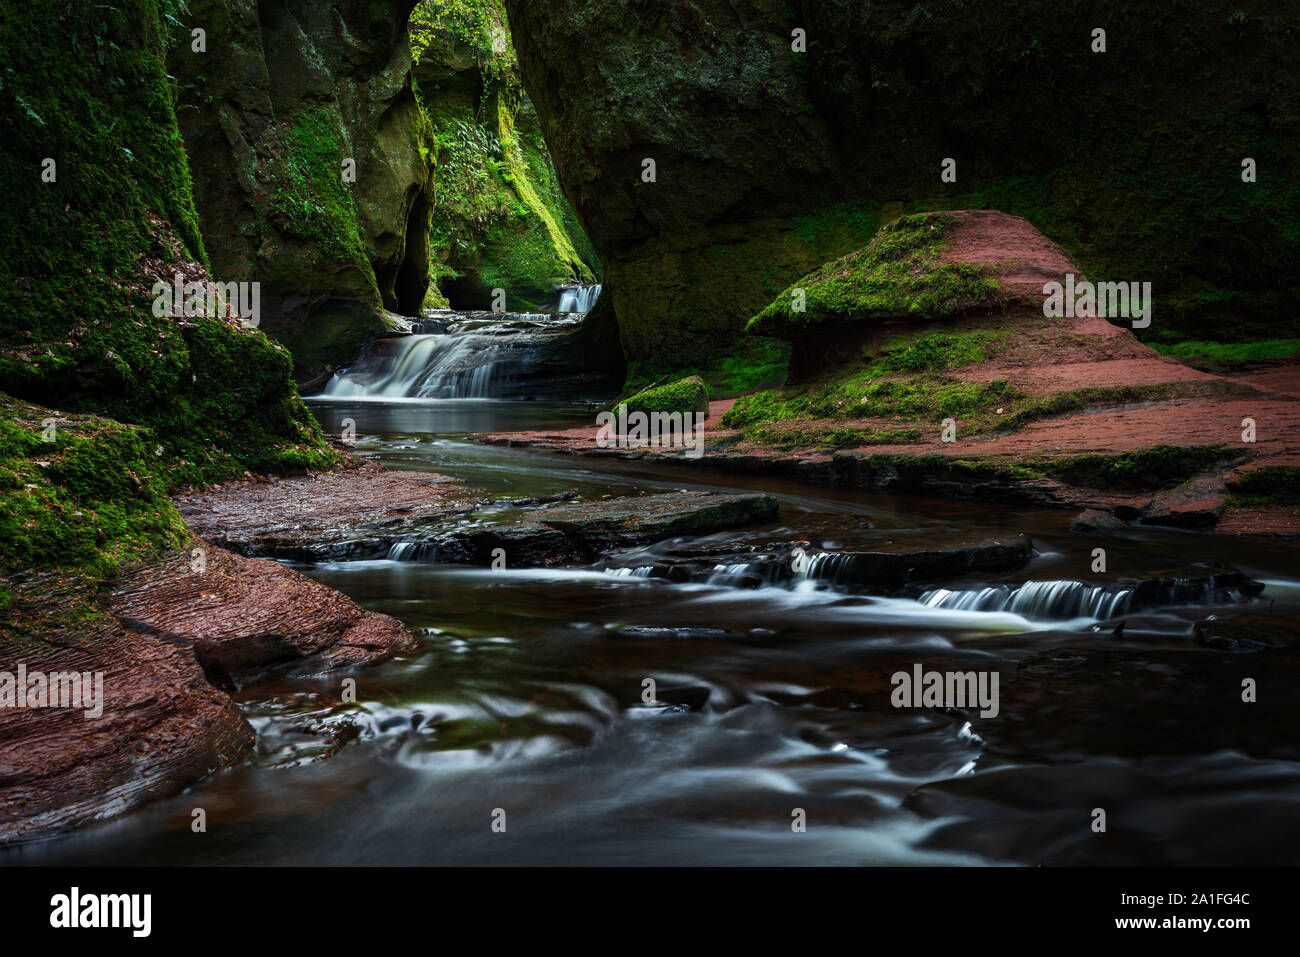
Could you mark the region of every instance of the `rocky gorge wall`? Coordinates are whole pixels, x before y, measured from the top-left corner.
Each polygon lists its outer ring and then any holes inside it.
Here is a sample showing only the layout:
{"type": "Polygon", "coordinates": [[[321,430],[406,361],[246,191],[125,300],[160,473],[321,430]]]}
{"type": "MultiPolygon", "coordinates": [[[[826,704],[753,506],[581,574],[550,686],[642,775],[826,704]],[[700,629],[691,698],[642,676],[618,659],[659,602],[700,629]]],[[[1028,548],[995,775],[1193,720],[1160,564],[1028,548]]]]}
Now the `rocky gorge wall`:
{"type": "Polygon", "coordinates": [[[680,361],[730,339],[785,286],[821,263],[865,244],[879,224],[907,211],[990,207],[1024,217],[1065,249],[1091,278],[1153,282],[1158,298],[1149,338],[1293,336],[1300,293],[1300,188],[1295,177],[1300,119],[1300,49],[1288,4],[1169,3],[1157,10],[1120,0],[1032,1],[1012,6],[933,0],[888,3],[859,0],[671,0],[506,0],[525,86],[537,109],[562,182],[606,267],[606,279],[629,358],[680,361]],[[954,183],[941,180],[942,161],[956,162],[954,183]],[[1256,162],[1255,182],[1242,181],[1245,158],[1256,162]],[[1105,31],[1105,52],[1094,52],[1096,27],[1105,31]],[[646,160],[655,161],[654,182],[645,179],[646,160]]]}
{"type": "Polygon", "coordinates": [[[547,305],[556,284],[571,280],[591,282],[598,278],[601,265],[560,188],[534,108],[524,92],[502,0],[423,0],[411,14],[410,32],[417,96],[428,111],[438,152],[437,199],[431,225],[432,269],[438,297],[458,309],[490,309],[494,289],[505,289],[507,311],[528,311],[547,305]]]}
{"type": "Polygon", "coordinates": [[[195,202],[214,274],[224,281],[261,281],[264,330],[292,350],[299,376],[312,376],[328,365],[345,364],[385,328],[382,310],[418,314],[429,283],[428,225],[433,203],[434,150],[428,121],[413,92],[406,24],[415,0],[375,4],[345,0],[321,4],[297,0],[193,0],[173,19],[167,69],[176,79],[177,113],[194,181],[195,202]],[[194,30],[204,30],[203,50],[198,49],[194,30]]]}

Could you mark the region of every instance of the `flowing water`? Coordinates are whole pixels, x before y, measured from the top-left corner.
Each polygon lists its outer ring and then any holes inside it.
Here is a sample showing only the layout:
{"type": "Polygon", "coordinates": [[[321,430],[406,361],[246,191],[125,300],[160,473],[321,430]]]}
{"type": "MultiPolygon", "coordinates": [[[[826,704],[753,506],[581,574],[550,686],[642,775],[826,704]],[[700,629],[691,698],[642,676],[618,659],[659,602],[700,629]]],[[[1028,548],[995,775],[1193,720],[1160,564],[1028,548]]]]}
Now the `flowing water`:
{"type": "MultiPolygon", "coordinates": [[[[502,501],[576,491],[585,499],[679,489],[767,490],[782,502],[778,519],[766,526],[633,549],[586,568],[492,570],[390,560],[297,566],[370,608],[397,616],[423,635],[422,650],[356,672],[357,704],[340,702],[341,674],[282,679],[247,689],[237,699],[259,736],[255,758],[171,798],[88,830],[6,852],[9,863],[282,864],[857,864],[1293,862],[1300,847],[1300,755],[1285,715],[1297,712],[1294,650],[1215,651],[1197,644],[1195,622],[1209,616],[1264,624],[1262,634],[1295,635],[1300,595],[1288,549],[1155,529],[1096,537],[1068,532],[1069,514],[876,494],[625,462],[594,461],[471,444],[463,432],[591,422],[583,407],[499,402],[385,402],[340,400],[315,404],[328,430],[354,418],[363,452],[397,468],[450,472],[502,501]],[[961,537],[1008,536],[1029,533],[1039,552],[1025,569],[918,588],[914,598],[871,596],[815,572],[780,576],[756,557],[793,541],[825,555],[894,543],[920,548],[961,537]],[[999,674],[1001,713],[892,707],[891,674],[926,669],[999,674]],[[1192,561],[1230,563],[1268,585],[1259,598],[1171,591],[1172,605],[1132,611],[1126,577],[1184,574],[1192,561]],[[658,574],[665,561],[725,555],[684,581],[658,574]],[[1243,676],[1261,683],[1258,704],[1239,701],[1243,676]],[[1107,548],[1110,573],[1091,573],[1092,548],[1107,548]],[[207,809],[207,834],[189,830],[195,807],[207,809]],[[1106,834],[1091,829],[1097,807],[1110,815],[1106,834]]],[[[529,508],[504,503],[479,521],[514,521],[529,508]]]]}
{"type": "Polygon", "coordinates": [[[600,294],[602,288],[600,284],[586,284],[565,287],[561,288],[556,312],[564,313],[586,313],[593,307],[600,294]]]}
{"type": "MultiPolygon", "coordinates": [[[[376,340],[352,366],[334,375],[324,386],[323,397],[390,401],[396,399],[449,399],[568,400],[601,396],[599,385],[563,345],[564,338],[578,329],[581,314],[517,313],[462,313],[435,311],[413,323],[414,333],[376,340]]],[[[563,294],[577,296],[582,289],[563,294]]]]}

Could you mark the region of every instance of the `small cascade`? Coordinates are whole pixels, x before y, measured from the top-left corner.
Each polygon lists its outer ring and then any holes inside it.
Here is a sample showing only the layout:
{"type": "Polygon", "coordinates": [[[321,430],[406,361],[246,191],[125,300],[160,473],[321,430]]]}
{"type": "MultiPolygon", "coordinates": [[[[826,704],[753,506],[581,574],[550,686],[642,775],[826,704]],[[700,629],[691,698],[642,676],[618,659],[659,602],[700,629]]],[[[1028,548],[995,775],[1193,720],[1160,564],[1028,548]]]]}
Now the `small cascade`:
{"type": "Polygon", "coordinates": [[[623,578],[640,578],[647,579],[653,576],[654,570],[654,566],[642,566],[638,567],[604,568],[604,573],[612,577],[623,578]]]}
{"type": "Polygon", "coordinates": [[[560,398],[574,387],[564,378],[568,372],[565,357],[557,353],[558,343],[577,326],[579,319],[548,314],[444,313],[411,322],[413,334],[376,340],[352,367],[335,374],[324,387],[323,398],[418,399],[560,398]]]}
{"type": "Polygon", "coordinates": [[[386,558],[391,561],[404,562],[436,562],[438,555],[438,549],[436,544],[422,541],[401,541],[391,544],[386,558]]]}
{"type": "Polygon", "coordinates": [[[736,585],[746,583],[752,576],[754,566],[748,563],[716,564],[706,581],[709,585],[736,585]]]}
{"type": "Polygon", "coordinates": [[[800,553],[792,563],[792,570],[797,577],[837,583],[850,579],[858,560],[858,556],[849,553],[821,552],[814,555],[800,553]]]}
{"type": "Polygon", "coordinates": [[[936,589],[920,595],[920,603],[929,607],[963,611],[994,612],[1010,612],[1031,620],[1067,620],[1081,618],[1105,620],[1129,613],[1132,609],[1135,588],[1127,585],[1094,585],[1079,581],[1060,580],[1056,581],[1031,581],[1016,587],[1003,585],[974,589],[936,589]]]}
{"type": "Polygon", "coordinates": [[[560,287],[558,304],[556,311],[560,313],[587,313],[594,305],[600,294],[602,288],[601,284],[591,284],[589,285],[577,285],[560,287]]]}
{"type": "Polygon", "coordinates": [[[1066,620],[1078,618],[1105,620],[1153,608],[1240,603],[1254,600],[1265,587],[1236,570],[1226,568],[1203,577],[1153,578],[1132,582],[1101,585],[1069,580],[1032,581],[1016,586],[1003,585],[968,589],[936,589],[924,592],[918,600],[929,607],[968,611],[1011,612],[1032,620],[1066,620]]]}

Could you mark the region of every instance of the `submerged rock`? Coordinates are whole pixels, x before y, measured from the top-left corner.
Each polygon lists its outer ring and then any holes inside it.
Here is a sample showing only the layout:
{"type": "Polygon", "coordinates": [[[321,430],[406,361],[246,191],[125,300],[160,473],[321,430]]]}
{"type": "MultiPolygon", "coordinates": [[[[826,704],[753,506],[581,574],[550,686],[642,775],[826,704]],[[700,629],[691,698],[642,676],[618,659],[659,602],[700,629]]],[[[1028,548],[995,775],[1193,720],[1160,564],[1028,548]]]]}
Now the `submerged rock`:
{"type": "Polygon", "coordinates": [[[777,513],[777,499],[766,495],[732,495],[704,492],[679,492],[549,507],[530,514],[527,520],[510,525],[434,531],[394,543],[388,557],[402,560],[489,565],[502,556],[507,567],[588,564],[614,549],[644,545],[679,536],[701,535],[755,524],[772,519],[777,513]]]}
{"type": "Polygon", "coordinates": [[[1097,509],[1087,509],[1080,513],[1072,523],[1070,527],[1071,531],[1112,531],[1128,528],[1128,524],[1111,512],[1097,509]]]}

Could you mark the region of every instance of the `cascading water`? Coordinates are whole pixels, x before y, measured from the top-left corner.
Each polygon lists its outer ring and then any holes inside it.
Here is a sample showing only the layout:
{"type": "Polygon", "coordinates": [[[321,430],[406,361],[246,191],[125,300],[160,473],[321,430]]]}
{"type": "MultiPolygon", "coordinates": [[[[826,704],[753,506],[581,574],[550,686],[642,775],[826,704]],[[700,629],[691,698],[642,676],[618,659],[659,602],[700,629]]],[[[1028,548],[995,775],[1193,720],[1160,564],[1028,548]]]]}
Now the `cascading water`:
{"type": "Polygon", "coordinates": [[[959,590],[937,589],[923,593],[918,601],[929,607],[963,611],[1010,612],[1032,620],[1066,620],[1078,618],[1108,619],[1130,612],[1135,588],[1122,585],[1095,585],[1079,581],[1057,580],[1053,581],[1031,581],[1017,587],[1001,586],[959,590]]]}
{"type": "Polygon", "coordinates": [[[1015,587],[1005,585],[957,590],[937,589],[923,593],[918,600],[927,606],[954,610],[1011,612],[1032,620],[1067,620],[1077,618],[1109,619],[1153,608],[1194,605],[1229,604],[1254,600],[1265,587],[1233,570],[1226,569],[1202,578],[1145,579],[1136,583],[1095,584],[1069,580],[1030,581],[1015,587]]]}
{"type": "Polygon", "coordinates": [[[561,287],[558,305],[556,311],[562,313],[585,313],[590,311],[600,294],[602,288],[600,284],[561,287]]]}
{"type": "Polygon", "coordinates": [[[353,366],[333,376],[321,392],[325,398],[415,399],[553,398],[580,391],[571,380],[581,373],[557,347],[558,341],[576,328],[579,318],[542,314],[440,313],[433,319],[413,324],[417,334],[376,340],[353,366]]]}

